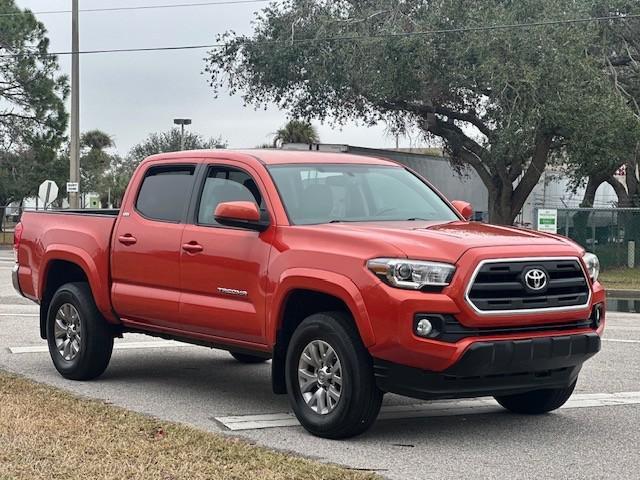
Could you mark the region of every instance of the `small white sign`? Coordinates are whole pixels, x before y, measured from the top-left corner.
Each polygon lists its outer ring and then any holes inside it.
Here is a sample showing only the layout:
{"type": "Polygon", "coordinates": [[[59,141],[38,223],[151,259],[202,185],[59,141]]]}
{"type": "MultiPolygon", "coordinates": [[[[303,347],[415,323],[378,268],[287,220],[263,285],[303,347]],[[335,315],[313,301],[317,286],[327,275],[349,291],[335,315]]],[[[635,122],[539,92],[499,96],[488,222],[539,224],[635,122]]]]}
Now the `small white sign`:
{"type": "Polygon", "coordinates": [[[38,194],[38,198],[43,204],[45,208],[57,199],[58,193],[58,186],[54,181],[50,180],[45,180],[39,187],[38,194]]]}
{"type": "Polygon", "coordinates": [[[67,194],[68,193],[79,193],[79,183],[77,182],[67,182],[66,187],[67,194]]]}
{"type": "Polygon", "coordinates": [[[543,232],[557,234],[557,209],[538,209],[537,230],[543,232]]]}

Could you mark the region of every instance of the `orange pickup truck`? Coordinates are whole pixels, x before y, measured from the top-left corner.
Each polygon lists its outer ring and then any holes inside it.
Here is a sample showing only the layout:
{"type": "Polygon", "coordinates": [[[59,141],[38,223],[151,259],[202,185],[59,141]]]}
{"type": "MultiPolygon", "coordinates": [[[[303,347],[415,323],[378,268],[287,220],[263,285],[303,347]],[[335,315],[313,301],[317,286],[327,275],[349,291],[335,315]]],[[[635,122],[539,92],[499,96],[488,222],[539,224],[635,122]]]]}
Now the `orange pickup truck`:
{"type": "Polygon", "coordinates": [[[85,381],[99,376],[108,367],[114,339],[131,331],[227,350],[240,362],[271,362],[273,391],[287,396],[298,419],[311,434],[342,439],[365,431],[376,419],[385,391],[423,399],[491,396],[513,412],[536,414],[559,408],[571,395],[583,363],[599,351],[605,316],[605,292],[598,281],[599,259],[564,237],[525,230],[470,222],[471,206],[461,201],[450,203],[419,175],[393,161],[352,155],[307,152],[218,150],[181,152],[150,157],[135,172],[118,211],[25,212],[15,232],[14,286],[21,294],[40,304],[40,334],[47,341],[54,366],[65,378],[85,381]]]}

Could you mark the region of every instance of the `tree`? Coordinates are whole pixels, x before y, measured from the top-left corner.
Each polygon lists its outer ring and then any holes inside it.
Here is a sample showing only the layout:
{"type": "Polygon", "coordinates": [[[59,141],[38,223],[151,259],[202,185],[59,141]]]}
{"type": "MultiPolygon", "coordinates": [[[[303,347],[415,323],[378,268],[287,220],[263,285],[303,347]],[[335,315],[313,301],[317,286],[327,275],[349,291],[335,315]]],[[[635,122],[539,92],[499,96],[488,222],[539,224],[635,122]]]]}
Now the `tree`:
{"type": "Polygon", "coordinates": [[[624,0],[609,0],[602,2],[595,0],[593,10],[595,16],[620,16],[616,23],[604,22],[598,25],[600,41],[590,49],[590,54],[599,58],[617,96],[602,99],[598,113],[586,122],[588,128],[582,131],[582,139],[575,139],[568,152],[572,175],[576,186],[586,179],[585,195],[581,207],[592,207],[597,189],[603,183],[609,183],[617,194],[619,207],[640,206],[638,187],[638,156],[640,152],[640,22],[636,19],[624,19],[624,16],[639,12],[639,7],[624,0]],[[615,177],[615,173],[621,170],[626,170],[626,181],[624,185],[615,177]]]}
{"type": "Polygon", "coordinates": [[[98,192],[103,185],[103,178],[112,161],[112,156],[104,150],[114,147],[113,139],[107,134],[99,130],[92,130],[82,134],[80,140],[81,152],[80,167],[82,192],[98,192]]]}
{"type": "MultiPolygon", "coordinates": [[[[149,156],[160,153],[178,151],[181,147],[181,130],[173,129],[166,132],[152,133],[143,141],[132,148],[126,158],[115,155],[109,156],[109,164],[101,178],[98,190],[101,195],[102,205],[107,205],[108,196],[115,207],[119,207],[129,181],[140,162],[149,156]]],[[[220,137],[205,139],[200,135],[185,131],[185,149],[191,150],[221,148],[226,148],[227,142],[220,137]]]]}
{"type": "Polygon", "coordinates": [[[284,144],[289,143],[297,143],[310,144],[319,142],[319,136],[314,126],[310,122],[293,119],[289,121],[285,126],[277,131],[274,138],[273,145],[275,147],[280,147],[284,144]]]}
{"type": "Polygon", "coordinates": [[[226,45],[209,53],[206,67],[215,93],[227,87],[231,94],[241,93],[245,101],[258,107],[274,103],[296,118],[343,121],[354,119],[373,124],[383,121],[398,126],[417,125],[427,137],[442,140],[454,166],[460,170],[474,168],[489,192],[489,221],[509,225],[520,211],[549,161],[558,158],[572,136],[584,128],[583,119],[591,114],[598,100],[612,91],[599,59],[585,53],[598,41],[599,29],[592,23],[515,28],[480,29],[476,27],[576,19],[591,16],[590,3],[567,0],[539,0],[464,2],[460,0],[419,0],[414,2],[289,0],[281,4],[271,4],[259,13],[251,38],[228,32],[217,39],[226,45]]]}
{"type": "MultiPolygon", "coordinates": [[[[100,130],[95,129],[82,133],[80,140],[80,188],[82,193],[99,193],[107,196],[107,189],[103,189],[105,182],[105,176],[113,161],[114,156],[105,150],[115,147],[115,145],[110,135],[100,130]]],[[[54,179],[60,187],[60,196],[67,195],[64,187],[69,176],[69,145],[60,153],[54,166],[50,167],[48,178],[54,179]]]]}
{"type": "MultiPolygon", "coordinates": [[[[152,133],[142,142],[133,147],[130,151],[128,155],[133,164],[137,165],[148,156],[154,155],[160,153],[181,151],[181,133],[180,129],[175,128],[168,131],[160,133],[152,133]]],[[[185,132],[184,137],[184,146],[185,150],[196,150],[205,149],[226,148],[227,142],[220,137],[206,139],[197,133],[185,132]]]]}
{"type": "Polygon", "coordinates": [[[47,178],[48,169],[57,161],[55,153],[63,141],[67,118],[64,108],[64,99],[68,92],[67,78],[57,74],[58,65],[56,57],[48,53],[49,43],[44,25],[36,20],[31,12],[19,9],[13,0],[0,0],[0,218],[4,218],[4,206],[11,202],[35,194],[40,182],[47,178]]]}
{"type": "MultiPolygon", "coordinates": [[[[612,175],[608,176],[606,180],[613,188],[617,194],[619,207],[640,207],[640,180],[639,176],[640,146],[640,21],[636,19],[619,22],[618,29],[606,24],[602,27],[602,36],[606,47],[603,54],[607,61],[611,80],[621,99],[625,101],[633,118],[628,120],[628,129],[636,134],[627,140],[629,151],[623,164],[626,175],[626,180],[624,185],[612,175]]],[[[605,2],[601,12],[613,12],[622,14],[637,13],[640,9],[637,4],[632,8],[628,2],[621,0],[617,0],[611,3],[605,2]]]]}
{"type": "Polygon", "coordinates": [[[581,207],[593,207],[596,191],[601,184],[607,182],[613,184],[620,182],[614,178],[616,172],[636,157],[637,145],[640,138],[640,124],[622,98],[612,94],[607,97],[602,97],[592,110],[592,115],[585,117],[584,128],[572,134],[572,141],[566,146],[566,154],[563,158],[563,162],[572,178],[575,189],[586,182],[584,197],[581,203],[581,207]]]}
{"type": "Polygon", "coordinates": [[[49,150],[24,149],[17,151],[6,151],[0,150],[0,210],[13,201],[20,201],[26,197],[35,195],[40,184],[45,180],[60,166],[57,155],[49,150]]]}
{"type": "Polygon", "coordinates": [[[113,154],[110,158],[110,164],[108,168],[101,178],[99,189],[101,196],[101,202],[104,208],[110,203],[116,208],[120,207],[122,198],[125,192],[129,182],[137,165],[132,162],[130,158],[126,157],[121,157],[113,154]]]}

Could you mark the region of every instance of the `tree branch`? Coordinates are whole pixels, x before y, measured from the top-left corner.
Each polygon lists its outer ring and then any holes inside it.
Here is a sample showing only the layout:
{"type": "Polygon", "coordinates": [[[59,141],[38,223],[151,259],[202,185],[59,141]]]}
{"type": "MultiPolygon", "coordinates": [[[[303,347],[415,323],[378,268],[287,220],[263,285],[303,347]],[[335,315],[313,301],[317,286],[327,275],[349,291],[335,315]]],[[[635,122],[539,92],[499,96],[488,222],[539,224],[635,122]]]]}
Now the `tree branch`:
{"type": "Polygon", "coordinates": [[[512,211],[520,211],[530,193],[537,183],[545,169],[549,153],[552,144],[553,134],[539,130],[536,135],[535,146],[531,161],[521,180],[515,189],[513,194],[512,207],[512,211]]]}
{"type": "Polygon", "coordinates": [[[437,118],[432,112],[428,117],[420,119],[420,125],[422,129],[441,137],[446,141],[454,156],[458,156],[463,162],[468,164],[476,171],[483,182],[488,189],[494,188],[494,183],[492,174],[486,167],[482,159],[486,151],[483,147],[473,140],[466,136],[462,130],[451,122],[445,122],[437,118]]]}
{"type": "Polygon", "coordinates": [[[629,208],[633,206],[632,201],[624,185],[618,180],[613,176],[609,176],[606,181],[614,190],[618,199],[618,208],[629,208]]]}
{"type": "Polygon", "coordinates": [[[434,107],[435,113],[443,115],[456,120],[467,122],[475,126],[482,133],[488,138],[492,138],[493,132],[484,122],[475,115],[471,113],[459,112],[446,108],[446,107],[438,106],[434,107]]]}
{"type": "Polygon", "coordinates": [[[392,110],[402,109],[416,114],[423,117],[433,114],[444,115],[450,119],[462,121],[472,124],[489,139],[493,136],[493,131],[479,118],[475,115],[469,112],[458,112],[446,107],[421,104],[414,102],[409,102],[402,100],[390,100],[381,103],[383,107],[392,110]]]}

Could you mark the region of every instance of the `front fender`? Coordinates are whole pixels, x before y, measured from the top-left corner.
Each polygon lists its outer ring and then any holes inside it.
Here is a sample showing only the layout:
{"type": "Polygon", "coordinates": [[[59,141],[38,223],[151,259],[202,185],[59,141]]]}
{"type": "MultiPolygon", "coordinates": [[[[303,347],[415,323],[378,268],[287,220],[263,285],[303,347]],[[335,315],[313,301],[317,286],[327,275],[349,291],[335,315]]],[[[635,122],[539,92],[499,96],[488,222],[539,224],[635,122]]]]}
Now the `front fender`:
{"type": "Polygon", "coordinates": [[[276,333],[281,325],[285,304],[289,293],[298,289],[302,289],[315,291],[333,296],[343,301],[349,309],[353,317],[364,345],[368,347],[375,344],[375,336],[365,304],[359,289],[348,277],[332,272],[317,269],[303,268],[294,268],[285,271],[280,277],[271,303],[272,307],[268,309],[269,315],[267,322],[268,341],[273,346],[276,341],[276,333]]]}

